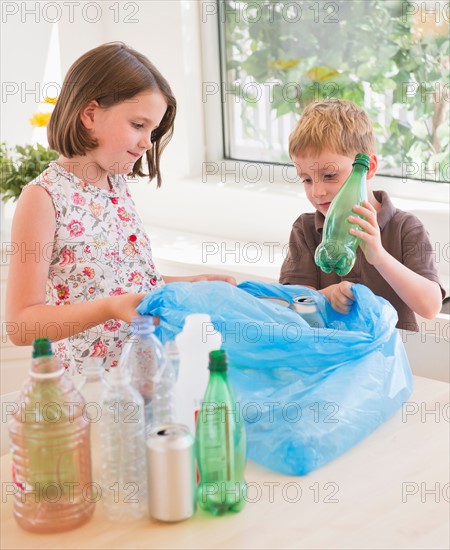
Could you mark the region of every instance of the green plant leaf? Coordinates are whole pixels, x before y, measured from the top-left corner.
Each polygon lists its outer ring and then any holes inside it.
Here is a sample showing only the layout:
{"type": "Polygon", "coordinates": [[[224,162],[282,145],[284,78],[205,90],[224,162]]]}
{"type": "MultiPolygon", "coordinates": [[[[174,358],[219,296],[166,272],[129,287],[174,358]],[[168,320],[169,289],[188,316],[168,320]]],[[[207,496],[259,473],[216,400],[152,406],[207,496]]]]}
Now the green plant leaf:
{"type": "Polygon", "coordinates": [[[11,199],[16,202],[24,186],[26,185],[44,171],[50,162],[58,157],[58,153],[39,144],[35,145],[26,145],[22,146],[18,145],[12,150],[6,147],[6,144],[2,144],[2,155],[0,165],[0,192],[2,195],[2,200],[6,202],[11,199]]]}

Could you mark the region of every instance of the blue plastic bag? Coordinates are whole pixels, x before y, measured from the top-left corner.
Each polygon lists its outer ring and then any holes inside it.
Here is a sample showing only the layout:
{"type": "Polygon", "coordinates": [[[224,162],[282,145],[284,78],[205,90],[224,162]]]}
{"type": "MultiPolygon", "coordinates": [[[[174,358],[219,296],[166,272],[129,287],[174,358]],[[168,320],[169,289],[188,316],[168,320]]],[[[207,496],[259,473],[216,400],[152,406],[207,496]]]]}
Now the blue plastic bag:
{"type": "Polygon", "coordinates": [[[282,285],[248,281],[236,287],[223,282],[171,283],[148,295],[137,308],[139,313],[160,316],[160,324],[156,332],[163,342],[173,339],[183,327],[185,317],[192,313],[209,313],[215,329],[222,333],[222,348],[227,351],[230,363],[230,378],[237,402],[246,423],[249,459],[285,474],[303,475],[320,467],[349,449],[368,435],[400,408],[412,392],[412,377],[403,343],[396,329],[397,315],[395,309],[384,299],[376,296],[365,286],[357,284],[352,287],[356,300],[350,313],[345,315],[336,312],[321,293],[298,285],[282,285]],[[254,296],[274,296],[290,301],[297,295],[314,295],[327,328],[311,328],[295,311],[254,296]]]}

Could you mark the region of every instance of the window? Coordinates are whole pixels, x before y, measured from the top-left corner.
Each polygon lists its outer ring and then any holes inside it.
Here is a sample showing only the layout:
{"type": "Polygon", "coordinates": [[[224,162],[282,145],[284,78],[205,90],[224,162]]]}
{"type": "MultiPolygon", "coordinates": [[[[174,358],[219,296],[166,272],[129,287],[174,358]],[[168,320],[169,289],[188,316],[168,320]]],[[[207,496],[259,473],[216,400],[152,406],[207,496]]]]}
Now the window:
{"type": "Polygon", "coordinates": [[[222,91],[224,110],[226,158],[238,160],[288,164],[288,137],[303,107],[310,102],[330,98],[349,99],[365,108],[372,120],[377,138],[380,165],[379,174],[425,181],[450,182],[449,157],[449,42],[448,37],[449,3],[442,1],[367,0],[301,1],[254,0],[250,1],[226,0],[219,2],[222,57],[222,91]]]}

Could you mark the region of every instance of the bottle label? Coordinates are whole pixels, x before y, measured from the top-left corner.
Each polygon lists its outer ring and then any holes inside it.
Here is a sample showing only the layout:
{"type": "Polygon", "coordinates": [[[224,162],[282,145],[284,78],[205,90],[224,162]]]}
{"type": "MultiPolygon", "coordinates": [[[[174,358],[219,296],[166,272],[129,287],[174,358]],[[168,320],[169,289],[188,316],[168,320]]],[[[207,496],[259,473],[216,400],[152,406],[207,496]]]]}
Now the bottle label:
{"type": "Polygon", "coordinates": [[[20,477],[17,472],[17,467],[13,460],[12,465],[12,479],[14,484],[18,487],[21,492],[21,493],[26,491],[26,490],[30,491],[31,487],[29,486],[27,487],[25,480],[20,478],[20,477]]]}

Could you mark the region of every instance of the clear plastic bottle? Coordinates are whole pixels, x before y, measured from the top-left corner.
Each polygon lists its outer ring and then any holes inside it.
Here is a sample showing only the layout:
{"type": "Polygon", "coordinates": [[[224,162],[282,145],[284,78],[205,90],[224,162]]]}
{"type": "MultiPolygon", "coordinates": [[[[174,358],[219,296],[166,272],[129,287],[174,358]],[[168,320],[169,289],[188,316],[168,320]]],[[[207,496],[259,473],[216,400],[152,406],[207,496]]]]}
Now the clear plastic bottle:
{"type": "Polygon", "coordinates": [[[19,398],[19,411],[10,419],[9,428],[13,469],[13,478],[19,490],[15,493],[14,516],[20,526],[27,530],[39,533],[51,533],[69,530],[80,526],[90,519],[95,509],[95,497],[92,493],[89,430],[89,423],[83,414],[84,400],[74,386],[70,378],[59,365],[53,354],[50,341],[44,337],[33,342],[33,358],[30,378],[25,384],[19,398]]]}
{"type": "Polygon", "coordinates": [[[186,317],[183,329],[177,336],[175,340],[180,354],[180,368],[175,390],[176,422],[187,425],[191,433],[195,433],[196,420],[208,383],[208,367],[210,351],[220,348],[222,341],[221,334],[215,330],[209,314],[192,314],[186,317]]]}
{"type": "Polygon", "coordinates": [[[140,518],[147,514],[148,510],[147,499],[147,489],[144,404],[144,400],[137,390],[131,385],[130,373],[126,368],[116,367],[111,369],[105,377],[106,385],[101,397],[101,408],[102,414],[100,424],[101,465],[100,474],[102,501],[109,519],[115,521],[140,518]]]}
{"type": "Polygon", "coordinates": [[[327,213],[324,224],[322,241],[315,251],[315,263],[323,272],[328,273],[334,270],[339,276],[345,276],[351,271],[356,260],[356,251],[362,239],[349,233],[350,228],[358,228],[357,224],[348,222],[347,218],[352,215],[358,216],[352,209],[356,205],[361,205],[367,198],[366,174],[369,167],[370,157],[360,152],[355,158],[352,171],[333,200],[327,213]]]}
{"type": "Polygon", "coordinates": [[[173,423],[175,418],[175,400],[174,392],[179,370],[179,353],[175,341],[168,341],[164,347],[166,361],[165,359],[164,368],[159,370],[155,378],[155,391],[153,401],[153,427],[173,423]]]}
{"type": "Polygon", "coordinates": [[[99,485],[99,477],[101,460],[100,453],[100,428],[101,412],[100,399],[105,386],[103,359],[95,357],[89,357],[84,361],[82,379],[77,388],[85,400],[84,415],[90,424],[90,437],[91,459],[92,476],[93,482],[99,485]]]}
{"type": "Polygon", "coordinates": [[[148,437],[152,430],[154,423],[153,414],[156,385],[161,382],[164,371],[166,367],[166,354],[163,345],[154,333],[155,327],[153,323],[153,317],[149,316],[141,316],[132,319],[131,333],[124,345],[120,360],[119,366],[129,370],[133,387],[136,388],[144,400],[146,429],[146,436],[148,437]]]}
{"type": "Polygon", "coordinates": [[[196,448],[198,467],[200,471],[200,483],[197,490],[197,502],[201,508],[210,512],[215,515],[219,515],[229,511],[240,512],[245,504],[245,497],[246,483],[244,479],[244,473],[246,462],[246,437],[244,423],[240,410],[236,405],[228,380],[227,372],[228,368],[226,352],[222,350],[211,351],[209,365],[210,377],[197,422],[196,437],[196,448]]]}

